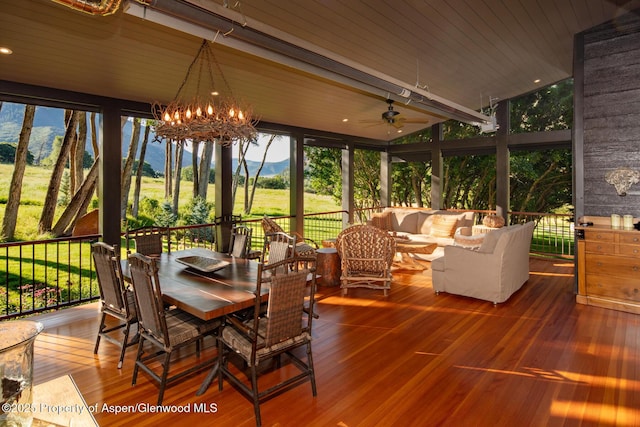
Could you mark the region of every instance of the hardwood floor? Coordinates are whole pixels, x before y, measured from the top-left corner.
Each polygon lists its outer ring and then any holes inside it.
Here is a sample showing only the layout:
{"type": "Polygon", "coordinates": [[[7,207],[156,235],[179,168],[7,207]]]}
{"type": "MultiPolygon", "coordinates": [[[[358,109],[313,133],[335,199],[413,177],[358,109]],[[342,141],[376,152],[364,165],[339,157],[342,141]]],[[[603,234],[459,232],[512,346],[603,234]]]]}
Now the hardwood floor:
{"type": "MultiPolygon", "coordinates": [[[[446,294],[433,294],[430,272],[396,272],[389,296],[367,289],[350,290],[348,297],[341,297],[336,288],[320,288],[317,310],[320,317],[314,324],[313,354],[317,376],[318,396],[313,399],[310,384],[304,384],[261,404],[264,426],[515,426],[579,425],[640,426],[640,315],[575,304],[572,261],[531,259],[531,279],[508,301],[495,307],[490,303],[446,294]]],[[[72,375],[89,405],[98,405],[95,416],[101,426],[204,425],[253,426],[254,420],[252,404],[227,383],[221,393],[214,383],[202,397],[194,396],[206,373],[199,374],[166,390],[164,405],[181,405],[191,413],[148,413],[141,406],[128,413],[108,413],[104,405],[114,408],[140,404],[155,405],[157,388],[141,373],[136,386],[130,386],[135,347],[128,349],[123,369],[117,370],[118,348],[104,341],[95,357],[93,347],[99,319],[97,303],[37,317],[46,327],[35,343],[35,384],[68,373],[72,375]],[[193,413],[202,402],[211,413],[193,413]]],[[[214,357],[215,349],[208,349],[202,357],[214,357]]]]}

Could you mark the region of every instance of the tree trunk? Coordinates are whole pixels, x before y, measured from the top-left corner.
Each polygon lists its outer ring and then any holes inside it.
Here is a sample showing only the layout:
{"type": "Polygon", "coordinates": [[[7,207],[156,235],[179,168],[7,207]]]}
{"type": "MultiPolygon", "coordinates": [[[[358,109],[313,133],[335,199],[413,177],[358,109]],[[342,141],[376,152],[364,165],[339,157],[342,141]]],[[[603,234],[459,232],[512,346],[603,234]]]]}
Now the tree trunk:
{"type": "Polygon", "coordinates": [[[146,121],[144,136],[142,141],[138,163],[138,167],[136,173],[136,178],[134,190],[133,204],[132,209],[132,213],[133,217],[138,218],[139,203],[141,184],[142,177],[144,168],[144,163],[146,154],[146,150],[149,138],[150,132],[150,128],[149,121],[146,121]]]}
{"type": "Polygon", "coordinates": [[[173,185],[172,182],[172,169],[173,159],[172,161],[173,153],[173,145],[171,140],[166,139],[165,156],[164,179],[165,177],[165,199],[167,200],[171,198],[173,185]]]}
{"type": "Polygon", "coordinates": [[[86,113],[81,111],[78,121],[78,131],[76,137],[75,149],[71,154],[71,158],[75,158],[75,168],[71,168],[71,175],[74,176],[74,185],[71,190],[71,194],[73,194],[78,190],[84,179],[84,158],[87,135],[86,113]]]}
{"type": "Polygon", "coordinates": [[[174,176],[175,188],[173,192],[173,199],[172,210],[174,215],[177,215],[178,211],[179,198],[180,190],[180,177],[181,173],[183,156],[184,148],[184,141],[182,141],[177,144],[176,149],[176,155],[174,171],[174,176]]]}
{"type": "MultiPolygon", "coordinates": [[[[239,144],[238,163],[234,175],[232,183],[232,203],[236,202],[235,201],[238,185],[239,187],[239,180],[241,168],[245,160],[246,154],[251,143],[245,142],[240,142],[239,144]]],[[[244,180],[248,180],[248,176],[246,176],[244,180]]]]}
{"type": "Polygon", "coordinates": [[[211,169],[211,164],[213,155],[214,143],[213,141],[207,141],[204,143],[204,147],[200,162],[200,166],[199,171],[200,175],[199,180],[199,186],[198,195],[206,200],[209,182],[209,177],[211,169]]]}
{"type": "Polygon", "coordinates": [[[126,214],[128,203],[129,193],[131,182],[131,178],[139,141],[140,137],[141,123],[140,119],[134,118],[133,121],[133,128],[126,160],[122,172],[122,188],[121,211],[121,218],[124,222],[126,218],[126,214]]]}
{"type": "Polygon", "coordinates": [[[91,197],[94,191],[99,169],[99,162],[97,157],[86,178],[78,190],[73,196],[71,201],[63,212],[56,224],[52,230],[52,234],[57,237],[62,236],[67,230],[72,229],[78,218],[84,214],[82,207],[86,208],[91,197]]]}
{"type": "Polygon", "coordinates": [[[60,184],[74,136],[80,112],[72,111],[66,126],[65,136],[64,136],[59,155],[54,166],[48,187],[40,220],[38,226],[38,232],[41,234],[51,231],[59,190],[60,184]]]}
{"type": "Polygon", "coordinates": [[[18,209],[20,204],[22,184],[27,161],[28,145],[33,124],[36,106],[32,105],[26,105],[22,128],[16,150],[14,168],[11,184],[4,215],[0,236],[6,240],[12,240],[14,237],[17,219],[18,209]]]}
{"type": "MultiPolygon", "coordinates": [[[[245,206],[245,215],[249,215],[251,213],[252,205],[254,199],[255,193],[257,186],[258,179],[266,161],[267,154],[270,147],[272,143],[275,139],[277,135],[271,135],[265,147],[261,163],[255,174],[251,191],[251,195],[246,199],[245,206]]],[[[245,189],[248,184],[248,171],[245,166],[246,173],[247,179],[246,177],[245,189]]]]}
{"type": "Polygon", "coordinates": [[[193,186],[192,190],[193,194],[193,198],[197,197],[199,193],[199,167],[198,158],[199,142],[194,141],[192,144],[192,175],[193,183],[192,181],[193,186]]]}

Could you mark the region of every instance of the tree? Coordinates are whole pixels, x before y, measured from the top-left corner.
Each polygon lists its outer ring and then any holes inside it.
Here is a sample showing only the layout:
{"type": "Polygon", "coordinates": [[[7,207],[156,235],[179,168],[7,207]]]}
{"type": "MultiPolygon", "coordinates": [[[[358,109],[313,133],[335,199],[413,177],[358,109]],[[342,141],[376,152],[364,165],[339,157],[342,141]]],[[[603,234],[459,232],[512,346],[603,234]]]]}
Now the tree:
{"type": "Polygon", "coordinates": [[[141,120],[137,118],[133,118],[133,129],[126,159],[123,167],[121,183],[122,189],[121,212],[121,218],[124,222],[126,218],[126,213],[128,202],[133,166],[137,152],[138,145],[140,137],[141,124],[141,120]]]}
{"type": "Polygon", "coordinates": [[[70,233],[71,230],[79,217],[86,212],[88,204],[95,189],[99,170],[98,168],[99,162],[97,157],[94,164],[81,185],[74,194],[70,202],[51,231],[54,236],[59,236],[70,233]]]}
{"type": "Polygon", "coordinates": [[[78,119],[78,131],[75,136],[70,152],[70,185],[71,193],[75,193],[78,189],[84,177],[84,158],[87,134],[86,117],[86,113],[80,111],[78,119]]]}
{"type": "MultiPolygon", "coordinates": [[[[9,143],[0,143],[0,163],[14,164],[15,160],[16,152],[16,145],[9,143]]],[[[26,165],[32,165],[34,161],[34,157],[32,153],[27,149],[26,160],[26,165]]]]}
{"type": "Polygon", "coordinates": [[[60,183],[63,173],[75,135],[75,130],[81,113],[69,109],[65,114],[67,117],[66,129],[58,157],[55,163],[49,183],[41,216],[38,226],[38,232],[41,234],[51,231],[60,183]]]}
{"type": "Polygon", "coordinates": [[[132,215],[137,218],[138,214],[138,210],[142,178],[145,170],[145,165],[150,167],[151,166],[144,162],[146,154],[146,150],[149,139],[150,133],[150,125],[149,121],[146,121],[144,134],[141,146],[139,158],[136,167],[136,179],[135,184],[132,211],[132,215]]]}
{"type": "Polygon", "coordinates": [[[204,146],[202,152],[200,163],[198,184],[199,182],[198,196],[206,200],[207,196],[208,186],[210,182],[211,169],[211,165],[213,156],[214,145],[214,141],[205,141],[204,146]]]}
{"type": "MultiPolygon", "coordinates": [[[[245,180],[245,203],[244,212],[247,216],[251,213],[252,205],[255,195],[258,179],[266,161],[267,154],[269,149],[271,145],[279,136],[272,134],[266,144],[264,150],[263,156],[260,164],[254,176],[253,183],[250,196],[247,198],[247,192],[248,180],[245,180]]],[[[244,161],[245,169],[245,176],[249,177],[248,176],[248,169],[245,161],[244,161]]]]}
{"type": "Polygon", "coordinates": [[[28,145],[34,120],[36,106],[26,104],[24,117],[17,148],[15,151],[15,164],[8,198],[0,234],[5,239],[10,240],[14,238],[18,211],[21,196],[22,184],[28,156],[28,145]]]}
{"type": "Polygon", "coordinates": [[[173,153],[173,142],[168,139],[166,141],[165,152],[164,174],[165,180],[165,199],[170,199],[172,194],[173,189],[172,178],[172,173],[173,159],[172,161],[173,153]]]}
{"type": "Polygon", "coordinates": [[[182,141],[177,144],[176,149],[174,172],[173,180],[175,183],[175,187],[173,193],[173,203],[172,208],[175,215],[178,211],[178,206],[180,190],[180,178],[182,166],[182,162],[184,150],[184,141],[182,141]]]}

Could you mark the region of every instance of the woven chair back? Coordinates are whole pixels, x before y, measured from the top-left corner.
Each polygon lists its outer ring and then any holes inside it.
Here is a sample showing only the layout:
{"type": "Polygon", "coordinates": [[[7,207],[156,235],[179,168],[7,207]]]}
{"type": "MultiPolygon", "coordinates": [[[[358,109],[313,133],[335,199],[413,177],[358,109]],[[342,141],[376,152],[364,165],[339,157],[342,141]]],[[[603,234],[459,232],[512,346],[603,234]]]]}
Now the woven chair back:
{"type": "Polygon", "coordinates": [[[139,253],[135,253],[129,256],[130,270],[131,278],[138,310],[138,318],[140,326],[150,335],[166,347],[170,347],[170,342],[167,331],[167,327],[162,296],[158,274],[158,269],[155,260],[139,253]]]}
{"type": "Polygon", "coordinates": [[[110,309],[121,313],[125,315],[129,314],[127,303],[124,294],[125,289],[122,277],[120,262],[120,257],[118,256],[116,247],[107,244],[102,242],[97,242],[92,245],[92,253],[100,292],[103,303],[110,309]]]}
{"type": "Polygon", "coordinates": [[[309,270],[302,270],[298,272],[290,272],[286,274],[276,274],[271,279],[267,312],[267,323],[265,339],[265,344],[268,348],[274,345],[296,337],[302,333],[302,323],[304,304],[308,274],[309,270]]]}
{"type": "Polygon", "coordinates": [[[341,232],[336,241],[336,247],[344,262],[343,264],[349,271],[368,272],[385,272],[392,263],[395,252],[395,240],[385,231],[373,226],[365,225],[356,225],[346,229],[341,232]]]}

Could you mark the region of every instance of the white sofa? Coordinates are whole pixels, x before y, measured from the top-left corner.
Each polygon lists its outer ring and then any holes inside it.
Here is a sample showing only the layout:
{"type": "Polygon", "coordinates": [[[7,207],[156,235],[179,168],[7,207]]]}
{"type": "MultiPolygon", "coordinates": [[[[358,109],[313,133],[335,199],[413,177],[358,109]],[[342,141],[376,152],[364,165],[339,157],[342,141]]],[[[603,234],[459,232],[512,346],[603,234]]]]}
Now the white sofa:
{"type": "Polygon", "coordinates": [[[471,229],[475,222],[475,212],[466,211],[462,212],[413,208],[387,207],[381,212],[372,216],[368,223],[394,233],[399,237],[415,242],[432,243],[438,243],[438,248],[431,254],[414,254],[417,258],[430,261],[443,255],[444,246],[454,245],[454,233],[471,235],[471,229]]]}
{"type": "Polygon", "coordinates": [[[500,228],[486,234],[483,242],[479,249],[475,250],[454,246],[448,246],[444,248],[444,256],[433,260],[431,266],[433,287],[436,293],[443,292],[471,297],[489,301],[495,304],[504,302],[524,284],[529,279],[529,254],[534,226],[534,222],[500,228]]]}

